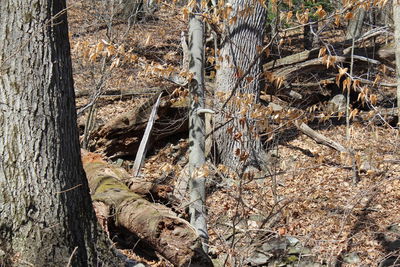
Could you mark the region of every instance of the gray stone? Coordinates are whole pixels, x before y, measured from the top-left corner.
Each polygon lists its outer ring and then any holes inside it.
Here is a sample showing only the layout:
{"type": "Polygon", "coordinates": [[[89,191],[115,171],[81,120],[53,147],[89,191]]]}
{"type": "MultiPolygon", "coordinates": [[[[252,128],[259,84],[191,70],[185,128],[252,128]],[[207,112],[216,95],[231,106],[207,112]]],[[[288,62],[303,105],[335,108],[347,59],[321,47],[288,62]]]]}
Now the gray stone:
{"type": "Polygon", "coordinates": [[[356,252],[351,252],[353,253],[350,253],[344,256],[343,261],[346,263],[353,264],[362,262],[360,258],[356,252]]]}

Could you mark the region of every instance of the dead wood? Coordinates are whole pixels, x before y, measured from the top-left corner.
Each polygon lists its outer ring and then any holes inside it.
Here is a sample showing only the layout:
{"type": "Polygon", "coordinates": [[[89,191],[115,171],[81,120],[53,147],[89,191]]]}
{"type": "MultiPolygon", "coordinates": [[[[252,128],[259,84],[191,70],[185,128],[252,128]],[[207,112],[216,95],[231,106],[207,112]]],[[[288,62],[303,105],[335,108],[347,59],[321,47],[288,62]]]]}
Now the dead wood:
{"type": "MultiPolygon", "coordinates": [[[[109,157],[130,157],[135,156],[139,146],[140,141],[144,133],[153,105],[157,101],[158,93],[140,105],[131,110],[124,113],[112,120],[101,126],[90,135],[89,150],[101,153],[109,157]]],[[[156,121],[154,127],[153,134],[150,138],[149,144],[149,148],[157,141],[162,139],[188,130],[187,116],[187,107],[186,103],[179,105],[172,104],[168,96],[162,98],[158,111],[156,121]]]]}
{"type": "MultiPolygon", "coordinates": [[[[297,64],[311,60],[319,58],[319,48],[308,50],[304,51],[271,61],[263,65],[264,71],[270,71],[274,69],[278,69],[283,67],[297,64]]],[[[385,45],[381,46],[377,45],[374,47],[355,47],[354,55],[355,59],[372,63],[373,64],[378,64],[382,63],[375,59],[376,57],[381,60],[384,59],[392,58],[394,55],[393,47],[389,45],[385,45]]],[[[349,61],[351,54],[351,42],[346,41],[333,44],[331,49],[332,51],[332,56],[341,57],[347,58],[349,61]]]]}
{"type": "MultiPolygon", "coordinates": [[[[264,70],[272,79],[274,81],[284,88],[289,89],[293,87],[293,84],[289,82],[297,76],[309,73],[324,73],[325,78],[321,77],[324,82],[315,83],[305,83],[305,86],[300,87],[314,87],[319,88],[327,85],[325,82],[332,83],[332,76],[335,77],[337,73],[334,71],[336,63],[350,63],[351,57],[347,48],[343,48],[349,44],[343,43],[338,43],[333,46],[334,55],[329,58],[330,63],[328,64],[326,58],[319,56],[319,49],[308,50],[282,58],[274,60],[263,65],[264,70]]],[[[379,65],[385,62],[385,58],[380,57],[379,55],[388,53],[376,53],[374,48],[357,48],[352,58],[357,62],[366,62],[373,65],[379,65]],[[373,59],[377,56],[379,60],[373,59]]],[[[361,79],[360,82],[371,84],[370,80],[361,79]]],[[[284,90],[283,94],[289,96],[288,93],[284,90]]],[[[378,52],[382,50],[377,46],[376,48],[378,52]]],[[[385,86],[394,86],[390,84],[385,84],[385,86]]],[[[390,66],[386,67],[393,70],[390,66]]],[[[298,82],[295,86],[299,86],[298,82]]]]}
{"type": "MultiPolygon", "coordinates": [[[[338,143],[334,141],[315,131],[307,125],[307,124],[303,122],[295,121],[295,125],[297,129],[311,138],[318,143],[332,148],[340,152],[348,152],[348,151],[345,147],[338,143]]],[[[272,102],[267,106],[269,107],[275,112],[281,112],[284,108],[281,106],[272,102]]],[[[300,115],[303,112],[299,110],[300,115]]]]}
{"type": "Polygon", "coordinates": [[[307,60],[317,58],[318,56],[319,49],[314,49],[312,50],[308,50],[295,54],[282,58],[274,60],[263,65],[264,71],[279,68],[284,66],[291,65],[306,61],[307,60]]]}
{"type": "Polygon", "coordinates": [[[130,177],[128,173],[123,169],[109,164],[105,161],[97,154],[83,151],[82,160],[89,184],[93,201],[100,223],[104,226],[108,224],[104,221],[115,223],[115,227],[121,227],[136,235],[143,241],[152,247],[175,266],[212,266],[211,262],[207,255],[202,251],[202,245],[195,229],[186,221],[178,217],[167,207],[157,204],[151,203],[144,199],[141,195],[131,191],[123,181],[130,177]]]}
{"type": "MultiPolygon", "coordinates": [[[[107,90],[103,92],[100,96],[101,97],[123,97],[142,96],[146,96],[159,92],[163,91],[162,90],[161,88],[156,87],[154,88],[150,88],[142,91],[136,90],[107,90]]],[[[80,97],[85,97],[93,95],[93,94],[92,90],[80,90],[75,93],[75,97],[79,98],[80,97]]]]}
{"type": "Polygon", "coordinates": [[[318,143],[332,148],[340,152],[348,152],[348,151],[345,147],[338,143],[334,141],[315,131],[306,124],[302,122],[300,123],[296,123],[296,126],[298,130],[299,130],[311,138],[318,143]]]}
{"type": "MultiPolygon", "coordinates": [[[[315,58],[297,64],[279,69],[273,73],[275,76],[285,78],[293,77],[294,74],[307,72],[312,71],[321,71],[321,70],[325,71],[328,69],[332,68],[332,65],[327,65],[325,58],[315,58]]],[[[350,57],[344,56],[335,56],[331,59],[333,63],[337,63],[350,62],[350,57]]],[[[357,57],[356,60],[369,61],[374,64],[378,64],[378,61],[374,61],[367,58],[357,57]]]]}
{"type": "Polygon", "coordinates": [[[133,169],[134,175],[134,176],[138,176],[146,155],[148,147],[148,142],[151,135],[153,126],[157,112],[159,104],[161,99],[162,93],[160,93],[155,104],[154,105],[151,112],[146,128],[137,153],[136,156],[133,169]]]}
{"type": "Polygon", "coordinates": [[[396,122],[396,118],[398,121],[398,108],[385,108],[379,107],[369,111],[359,111],[358,115],[354,118],[357,120],[360,120],[364,122],[371,122],[375,124],[381,124],[388,125],[392,124],[396,122]]]}

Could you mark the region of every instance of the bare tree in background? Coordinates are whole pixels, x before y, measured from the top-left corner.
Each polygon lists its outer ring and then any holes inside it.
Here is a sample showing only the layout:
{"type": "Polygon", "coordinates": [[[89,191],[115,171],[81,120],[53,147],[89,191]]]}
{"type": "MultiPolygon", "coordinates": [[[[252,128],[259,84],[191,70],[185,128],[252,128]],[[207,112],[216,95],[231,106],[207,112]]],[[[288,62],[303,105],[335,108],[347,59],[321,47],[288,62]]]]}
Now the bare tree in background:
{"type": "Polygon", "coordinates": [[[358,39],[361,36],[364,20],[366,13],[365,9],[361,7],[359,7],[356,11],[353,18],[350,20],[347,28],[346,39],[350,40],[354,38],[354,39],[358,39]]]}
{"type": "Polygon", "coordinates": [[[398,112],[399,114],[399,119],[400,117],[400,1],[398,0],[393,0],[393,17],[395,32],[394,36],[395,50],[396,66],[397,86],[397,106],[399,110],[398,112]]]}
{"type": "Polygon", "coordinates": [[[117,14],[123,18],[125,19],[129,19],[133,21],[137,21],[139,19],[149,15],[153,14],[154,12],[157,8],[157,6],[154,0],[118,0],[118,9],[117,14]]]}
{"type": "Polygon", "coordinates": [[[258,157],[263,148],[255,129],[255,123],[249,116],[252,110],[253,105],[259,102],[260,89],[261,89],[262,72],[261,61],[259,53],[263,44],[263,40],[265,31],[266,15],[266,7],[258,1],[248,0],[232,0],[228,2],[231,4],[232,10],[229,18],[225,24],[226,27],[219,59],[219,68],[217,72],[216,83],[216,94],[225,94],[225,96],[247,94],[252,98],[250,103],[246,106],[247,110],[246,114],[241,114],[242,107],[231,98],[224,104],[218,98],[215,106],[220,108],[219,113],[215,117],[215,121],[222,127],[215,133],[218,150],[218,155],[222,164],[231,167],[235,170],[240,170],[247,165],[258,165],[258,157]],[[250,13],[243,15],[243,9],[249,7],[250,13]]]}

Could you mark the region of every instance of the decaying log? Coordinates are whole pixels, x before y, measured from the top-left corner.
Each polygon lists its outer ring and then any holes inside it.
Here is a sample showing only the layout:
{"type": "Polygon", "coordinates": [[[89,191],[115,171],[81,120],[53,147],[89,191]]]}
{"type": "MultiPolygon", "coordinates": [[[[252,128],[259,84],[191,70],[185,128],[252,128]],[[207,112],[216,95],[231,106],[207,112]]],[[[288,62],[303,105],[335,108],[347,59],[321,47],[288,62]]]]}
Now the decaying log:
{"type": "MultiPolygon", "coordinates": [[[[89,150],[101,153],[109,157],[121,157],[128,156],[133,157],[138,149],[140,141],[144,132],[153,106],[157,99],[158,93],[140,105],[131,110],[124,113],[92,132],[90,137],[89,150]]],[[[187,113],[187,105],[174,105],[169,101],[168,96],[162,98],[158,111],[156,121],[154,127],[153,134],[150,138],[149,147],[156,141],[169,136],[186,131],[188,130],[187,113]]]]}
{"type": "MultiPolygon", "coordinates": [[[[318,58],[319,56],[319,48],[308,50],[304,51],[271,61],[263,65],[264,71],[269,71],[291,65],[299,64],[300,63],[318,58]]],[[[380,46],[376,44],[376,47],[364,48],[360,48],[356,47],[354,53],[355,59],[369,62],[373,64],[380,64],[379,61],[374,59],[374,57],[378,57],[380,60],[385,59],[390,59],[394,57],[394,53],[393,44],[380,46]]],[[[340,56],[349,60],[351,56],[351,42],[340,42],[332,45],[333,56],[340,56]]]]}
{"type": "MultiPolygon", "coordinates": [[[[274,71],[274,76],[286,78],[293,77],[293,74],[299,73],[303,73],[306,71],[315,70],[320,71],[322,70],[327,71],[325,70],[332,66],[332,65],[327,67],[327,64],[323,58],[322,57],[320,58],[311,59],[309,60],[304,62],[298,63],[292,66],[285,67],[280,69],[275,72],[274,71]],[[325,66],[325,69],[321,69],[321,66],[325,66]]],[[[344,56],[336,56],[331,59],[336,63],[350,62],[350,57],[344,56]]],[[[367,58],[363,59],[361,58],[363,57],[359,57],[356,59],[364,61],[368,61],[368,59],[367,58]]],[[[376,63],[379,61],[374,61],[370,63],[378,64],[376,63]]]]}
{"type": "MultiPolygon", "coordinates": [[[[332,148],[340,152],[348,152],[348,151],[345,147],[338,143],[334,141],[315,131],[306,124],[307,123],[295,121],[295,125],[297,129],[308,136],[314,140],[318,143],[332,148]]],[[[283,110],[283,107],[277,104],[270,102],[269,107],[274,111],[279,111],[283,110]]]]}
{"type": "Polygon", "coordinates": [[[282,67],[284,66],[291,65],[306,61],[306,60],[313,59],[318,57],[319,49],[314,49],[312,50],[308,50],[295,54],[279,59],[274,60],[263,65],[264,71],[282,67]]]}
{"type": "Polygon", "coordinates": [[[398,108],[383,108],[379,107],[369,111],[359,111],[359,112],[355,118],[355,120],[360,120],[374,123],[375,124],[385,124],[390,126],[390,124],[394,124],[398,119],[398,108]]]}
{"type": "MultiPolygon", "coordinates": [[[[143,96],[148,96],[148,95],[157,93],[162,91],[162,89],[158,87],[153,87],[155,88],[149,88],[145,90],[141,91],[135,90],[123,90],[125,91],[119,90],[114,90],[110,89],[103,92],[100,96],[101,97],[122,97],[143,96]]],[[[85,97],[93,95],[93,92],[90,90],[80,90],[75,92],[75,97],[79,98],[80,97],[85,97]]]]}
{"type": "MultiPolygon", "coordinates": [[[[379,65],[386,60],[378,55],[387,53],[376,54],[374,49],[370,48],[358,48],[354,55],[349,54],[347,50],[343,48],[344,43],[334,44],[333,50],[336,54],[330,58],[327,58],[332,62],[328,65],[325,58],[319,56],[319,49],[314,49],[309,51],[305,51],[268,62],[263,65],[264,70],[268,75],[272,81],[276,82],[277,87],[281,87],[285,89],[279,92],[281,93],[279,94],[288,95],[287,89],[288,90],[299,85],[290,82],[297,76],[309,73],[320,73],[323,71],[325,77],[319,77],[322,81],[311,83],[306,83],[302,86],[303,83],[300,83],[300,87],[313,87],[318,88],[325,87],[328,83],[332,83],[331,79],[335,80],[336,73],[335,69],[336,63],[350,63],[352,56],[355,61],[375,65],[379,65]],[[379,60],[374,59],[376,56],[379,60]]],[[[365,79],[359,79],[361,83],[368,84],[375,83],[365,79]]],[[[377,47],[378,51],[384,50],[382,46],[380,50],[378,45],[377,47]]],[[[391,84],[380,84],[386,86],[394,86],[391,84]]],[[[390,70],[395,71],[389,66],[385,66],[390,70]]]]}
{"type": "Polygon", "coordinates": [[[176,266],[212,266],[211,262],[207,255],[203,252],[201,243],[198,235],[195,229],[186,221],[178,217],[167,207],[157,204],[151,203],[144,199],[141,195],[131,191],[122,181],[131,176],[123,169],[109,164],[105,161],[97,154],[83,151],[82,160],[86,173],[97,214],[100,218],[100,222],[104,227],[106,218],[112,217],[111,221],[115,222],[116,227],[120,227],[133,233],[153,248],[169,261],[176,266]]]}

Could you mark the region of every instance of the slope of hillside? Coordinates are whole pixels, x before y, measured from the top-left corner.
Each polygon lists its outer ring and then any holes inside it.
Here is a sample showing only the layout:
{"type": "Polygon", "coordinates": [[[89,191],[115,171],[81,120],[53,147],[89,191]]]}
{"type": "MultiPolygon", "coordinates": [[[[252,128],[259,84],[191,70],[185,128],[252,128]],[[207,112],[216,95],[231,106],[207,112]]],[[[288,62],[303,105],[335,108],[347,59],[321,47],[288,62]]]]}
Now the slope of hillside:
{"type": "MultiPolygon", "coordinates": [[[[273,258],[280,258],[293,266],[312,256],[314,262],[344,266],[376,266],[385,262],[386,266],[400,266],[400,179],[399,130],[385,123],[377,124],[360,120],[351,124],[351,143],[358,166],[360,183],[352,184],[352,162],[347,155],[321,145],[293,128],[278,134],[268,142],[271,170],[257,177],[243,177],[239,180],[223,167],[210,163],[210,177],[207,201],[209,219],[210,253],[217,264],[228,266],[264,265],[273,258]],[[266,244],[276,244],[277,240],[288,240],[298,244],[298,250],[290,253],[291,244],[284,243],[280,250],[270,249],[266,244]]],[[[152,74],[149,65],[167,69],[170,65],[179,70],[182,61],[181,32],[187,29],[179,9],[167,4],[162,5],[152,18],[130,25],[115,18],[111,27],[107,6],[101,6],[102,1],[97,1],[99,6],[93,6],[94,1],[70,0],[68,10],[76,92],[80,126],[83,133],[89,110],[86,104],[97,102],[95,125],[101,125],[142,102],[155,91],[167,89],[171,91],[180,87],[152,74]]],[[[146,180],[174,187],[187,161],[187,141],[180,136],[171,138],[157,144],[146,161],[143,171],[146,180]]],[[[313,121],[312,127],[322,134],[343,145],[348,145],[345,125],[328,120],[324,122],[313,121]]],[[[154,266],[169,266],[162,258],[147,262],[154,266]]],[[[132,165],[133,158],[123,158],[121,164],[129,169],[132,165]]],[[[185,201],[178,207],[170,204],[185,217],[185,201]]],[[[382,94],[394,96],[394,88],[382,88],[382,94]]],[[[124,250],[129,255],[139,260],[134,250],[124,250]]],[[[294,44],[299,36],[294,32],[290,38],[294,44]]],[[[293,52],[302,52],[298,47],[293,46],[293,52]]],[[[393,80],[393,75],[385,78],[393,80]]]]}

